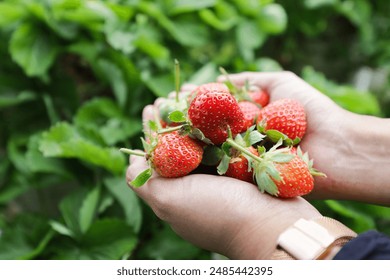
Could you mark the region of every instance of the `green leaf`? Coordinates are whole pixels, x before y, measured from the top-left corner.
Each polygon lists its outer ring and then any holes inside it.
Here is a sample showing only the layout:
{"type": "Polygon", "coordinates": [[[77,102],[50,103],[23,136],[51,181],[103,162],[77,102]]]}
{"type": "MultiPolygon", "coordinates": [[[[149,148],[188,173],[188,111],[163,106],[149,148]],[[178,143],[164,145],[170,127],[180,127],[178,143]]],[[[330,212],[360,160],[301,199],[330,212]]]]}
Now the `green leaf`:
{"type": "Polygon", "coordinates": [[[27,14],[25,9],[22,5],[18,5],[15,3],[11,3],[3,2],[5,3],[0,3],[0,27],[4,27],[18,21],[22,20],[26,15],[27,14]]]}
{"type": "Polygon", "coordinates": [[[255,63],[257,72],[258,71],[265,72],[269,72],[282,71],[283,69],[281,65],[276,61],[273,59],[265,57],[263,57],[261,58],[256,59],[255,63]]]}
{"type": "Polygon", "coordinates": [[[192,128],[191,134],[198,139],[209,145],[212,145],[213,144],[210,139],[206,138],[202,131],[200,129],[196,128],[192,128]]]}
{"type": "Polygon", "coordinates": [[[325,6],[331,6],[336,4],[339,3],[339,0],[304,0],[304,5],[309,9],[314,9],[321,8],[325,6]]]}
{"type": "Polygon", "coordinates": [[[169,74],[155,75],[152,76],[148,73],[144,72],[141,77],[144,82],[147,86],[156,96],[161,97],[167,97],[168,95],[172,90],[174,86],[174,79],[173,75],[169,74]]]}
{"type": "Polygon", "coordinates": [[[57,232],[62,235],[68,236],[73,238],[74,237],[75,237],[74,233],[66,226],[59,222],[52,220],[53,221],[49,221],[49,223],[53,230],[57,232]]]}
{"type": "Polygon", "coordinates": [[[13,106],[17,105],[34,100],[36,100],[37,97],[35,92],[29,91],[22,91],[18,93],[7,93],[5,94],[0,92],[0,108],[4,108],[13,106]]]}
{"type": "Polygon", "coordinates": [[[282,6],[279,4],[273,3],[263,7],[263,8],[259,17],[258,18],[258,22],[260,29],[264,32],[271,34],[277,34],[281,33],[286,29],[287,25],[287,16],[286,12],[282,6]]]}
{"type": "Polygon", "coordinates": [[[133,228],[133,232],[138,233],[140,229],[142,221],[142,213],[140,201],[138,197],[134,191],[130,190],[123,177],[112,177],[104,180],[104,184],[109,191],[119,203],[121,206],[125,215],[125,220],[127,224],[133,228]]]}
{"type": "Polygon", "coordinates": [[[238,44],[240,52],[245,60],[252,62],[255,58],[254,54],[254,50],[261,46],[265,41],[267,35],[259,30],[255,22],[251,20],[242,20],[238,25],[236,31],[236,40],[238,44]]]}
{"type": "Polygon", "coordinates": [[[286,163],[292,160],[295,156],[295,155],[288,153],[277,153],[273,155],[272,154],[271,160],[278,163],[286,163]]]}
{"type": "Polygon", "coordinates": [[[277,130],[272,130],[270,129],[265,132],[267,136],[271,141],[275,143],[279,141],[280,139],[285,140],[289,138],[284,134],[280,132],[277,130]]]}
{"type": "Polygon", "coordinates": [[[12,224],[9,224],[1,229],[0,244],[0,260],[13,260],[32,259],[41,254],[46,247],[53,236],[52,232],[45,218],[25,213],[16,217],[12,224]]]}
{"type": "Polygon", "coordinates": [[[217,1],[218,0],[200,0],[196,1],[190,0],[174,0],[174,2],[171,6],[170,14],[174,15],[177,14],[193,12],[195,11],[202,10],[205,8],[211,7],[215,5],[217,1]]]}
{"type": "Polygon", "coordinates": [[[87,193],[87,194],[81,205],[79,216],[80,229],[82,233],[84,233],[88,230],[92,223],[95,217],[97,210],[98,204],[100,197],[100,187],[96,187],[87,193]]]}
{"type": "Polygon", "coordinates": [[[152,174],[152,170],[153,169],[149,168],[143,171],[139,174],[137,176],[134,180],[130,182],[130,185],[136,188],[140,187],[143,185],[151,178],[152,174]]]}
{"type": "Polygon", "coordinates": [[[225,154],[224,154],[221,161],[217,167],[217,171],[219,175],[222,175],[226,173],[229,167],[229,165],[231,157],[230,157],[225,154]]]}
{"type": "Polygon", "coordinates": [[[325,75],[321,73],[317,72],[311,67],[308,66],[303,69],[302,74],[303,78],[314,87],[331,98],[333,100],[339,105],[345,109],[353,112],[362,114],[379,115],[380,113],[380,107],[377,99],[372,93],[365,91],[361,91],[349,85],[340,85],[326,79],[325,75]]]}
{"type": "Polygon", "coordinates": [[[209,82],[215,81],[217,77],[219,74],[217,68],[217,66],[212,62],[208,62],[208,63],[204,65],[193,74],[190,78],[188,82],[191,84],[200,85],[209,82]]]}
{"type": "Polygon", "coordinates": [[[226,31],[230,29],[238,23],[239,17],[233,8],[232,8],[226,3],[220,2],[217,7],[216,11],[209,9],[204,9],[199,12],[199,15],[202,20],[214,28],[221,31],[226,31]]]}
{"type": "Polygon", "coordinates": [[[83,106],[79,108],[75,117],[74,116],[74,121],[77,127],[89,130],[100,136],[107,145],[113,145],[119,142],[124,141],[134,136],[142,130],[141,120],[127,117],[124,114],[114,101],[107,98],[95,98],[90,101],[83,104],[83,106]]]}
{"type": "Polygon", "coordinates": [[[109,82],[113,90],[115,96],[120,107],[123,109],[126,103],[128,90],[125,78],[123,74],[121,69],[117,65],[106,59],[100,58],[97,63],[99,70],[103,73],[103,77],[109,82]]]}
{"type": "Polygon", "coordinates": [[[270,177],[265,171],[261,170],[260,171],[255,168],[255,172],[254,173],[256,182],[261,192],[267,191],[266,192],[272,195],[276,195],[278,194],[278,190],[276,185],[272,179],[270,177]]]}
{"type": "Polygon", "coordinates": [[[211,146],[207,145],[204,150],[204,151],[202,159],[202,164],[209,166],[216,166],[221,160],[223,156],[223,151],[218,147],[213,145],[211,146]]]}
{"type": "Polygon", "coordinates": [[[184,240],[180,237],[172,230],[170,226],[165,223],[157,229],[155,229],[151,238],[148,243],[141,247],[139,251],[137,259],[168,260],[189,260],[198,259],[201,252],[201,249],[184,240]]]}
{"type": "Polygon", "coordinates": [[[48,131],[43,133],[39,148],[43,155],[49,157],[76,158],[88,163],[101,167],[102,167],[115,174],[121,174],[125,167],[124,159],[120,152],[115,148],[106,148],[97,145],[80,135],[76,128],[67,123],[63,122],[54,126],[48,131]]]}
{"type": "Polygon", "coordinates": [[[224,142],[221,147],[221,148],[225,155],[226,154],[227,156],[231,156],[231,147],[232,147],[228,142],[224,142]]]}
{"type": "Polygon", "coordinates": [[[80,210],[87,195],[88,190],[84,189],[80,189],[68,195],[62,199],[59,205],[59,208],[66,225],[66,226],[75,238],[79,238],[82,234],[80,223],[80,210]]]}
{"type": "Polygon", "coordinates": [[[262,141],[265,137],[266,136],[262,134],[256,130],[252,131],[251,131],[249,135],[249,146],[251,146],[257,143],[262,141]]]}
{"type": "MultiPolygon", "coordinates": [[[[348,204],[344,204],[341,202],[336,201],[332,200],[326,200],[325,202],[331,209],[337,213],[341,214],[342,216],[352,220],[353,226],[354,229],[358,232],[362,232],[371,229],[375,229],[375,222],[373,218],[365,213],[354,208],[349,206],[348,204]]],[[[351,221],[348,222],[351,223],[351,221]]]]}
{"type": "Polygon", "coordinates": [[[10,43],[10,52],[13,60],[21,66],[27,75],[31,77],[45,77],[49,68],[52,66],[58,53],[59,49],[55,41],[49,32],[45,32],[41,29],[37,28],[30,24],[26,23],[19,26],[17,30],[12,35],[10,43]]]}
{"type": "Polygon", "coordinates": [[[135,248],[137,244],[137,237],[132,233],[132,229],[125,222],[118,219],[103,219],[95,222],[86,233],[83,237],[82,242],[82,249],[90,259],[99,260],[114,260],[123,258],[125,256],[129,256],[130,254],[135,248]]]}
{"type": "Polygon", "coordinates": [[[171,112],[168,117],[172,122],[185,122],[187,120],[185,114],[181,111],[178,110],[171,112]]]}
{"type": "Polygon", "coordinates": [[[39,172],[52,174],[56,174],[62,176],[68,177],[69,178],[73,176],[68,170],[63,162],[60,159],[44,157],[42,153],[39,149],[39,145],[41,138],[41,134],[36,134],[31,136],[27,145],[27,151],[25,154],[25,164],[31,172],[39,172]]]}

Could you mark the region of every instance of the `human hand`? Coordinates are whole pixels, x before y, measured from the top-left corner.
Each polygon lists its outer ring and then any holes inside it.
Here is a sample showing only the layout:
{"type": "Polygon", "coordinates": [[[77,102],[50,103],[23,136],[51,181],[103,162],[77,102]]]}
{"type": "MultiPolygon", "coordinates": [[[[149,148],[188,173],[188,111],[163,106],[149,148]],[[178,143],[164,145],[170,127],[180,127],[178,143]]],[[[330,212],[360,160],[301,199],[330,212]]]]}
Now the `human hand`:
{"type": "MultiPolygon", "coordinates": [[[[255,185],[223,176],[199,174],[194,174],[175,179],[162,178],[156,172],[147,183],[139,188],[132,188],[152,209],[158,217],[170,224],[174,230],[183,238],[200,247],[211,251],[220,253],[232,259],[269,259],[276,246],[277,238],[281,232],[300,218],[314,219],[320,215],[317,210],[302,198],[289,199],[284,201],[261,193],[255,185]]],[[[131,156],[130,163],[127,173],[127,182],[131,182],[139,173],[148,168],[146,161],[143,157],[131,156]]],[[[144,108],[143,113],[144,124],[153,119],[154,109],[164,100],[158,99],[154,106],[150,105],[144,108]]]]}
{"type": "MultiPolygon", "coordinates": [[[[331,199],[348,199],[390,205],[390,188],[384,187],[390,178],[387,171],[390,167],[388,144],[390,137],[390,121],[382,119],[354,114],[343,109],[336,104],[329,98],[311,86],[291,72],[271,72],[267,73],[253,72],[244,72],[242,73],[229,75],[230,81],[237,86],[243,86],[246,81],[267,91],[270,95],[270,102],[283,98],[290,98],[299,101],[305,108],[307,116],[307,131],[300,145],[304,151],[308,151],[311,158],[313,158],[315,167],[328,176],[326,178],[320,177],[315,177],[315,187],[311,194],[306,197],[310,198],[331,199]],[[375,138],[375,145],[371,142],[375,138]]],[[[225,81],[226,77],[222,76],[217,80],[225,81]]]]}
{"type": "MultiPolygon", "coordinates": [[[[261,193],[255,185],[227,177],[214,175],[194,174],[179,178],[171,179],[161,177],[156,174],[142,187],[133,189],[152,209],[159,218],[169,223],[175,232],[183,238],[204,249],[222,254],[231,259],[269,259],[276,247],[278,235],[300,218],[314,219],[320,216],[316,209],[302,198],[283,200],[261,193]]],[[[141,157],[131,156],[131,162],[127,172],[127,181],[131,182],[138,174],[147,168],[146,160],[141,157]]]]}

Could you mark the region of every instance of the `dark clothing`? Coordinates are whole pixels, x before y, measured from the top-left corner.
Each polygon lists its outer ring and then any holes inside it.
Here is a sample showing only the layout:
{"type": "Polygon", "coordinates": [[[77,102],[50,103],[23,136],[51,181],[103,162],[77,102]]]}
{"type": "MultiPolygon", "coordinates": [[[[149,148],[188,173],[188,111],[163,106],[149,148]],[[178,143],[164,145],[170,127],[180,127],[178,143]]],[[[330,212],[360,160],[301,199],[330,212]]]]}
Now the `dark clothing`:
{"type": "Polygon", "coordinates": [[[371,230],[361,234],[343,246],[343,248],[338,252],[334,258],[334,260],[390,260],[390,237],[388,236],[373,230],[371,230]]]}

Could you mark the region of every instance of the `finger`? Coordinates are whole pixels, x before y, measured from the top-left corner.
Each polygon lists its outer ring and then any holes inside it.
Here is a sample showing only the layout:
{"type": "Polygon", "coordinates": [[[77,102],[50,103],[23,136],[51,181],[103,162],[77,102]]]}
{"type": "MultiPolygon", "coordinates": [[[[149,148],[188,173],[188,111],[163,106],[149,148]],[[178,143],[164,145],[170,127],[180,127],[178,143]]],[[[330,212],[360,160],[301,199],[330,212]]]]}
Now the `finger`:
{"type": "Polygon", "coordinates": [[[227,77],[223,75],[218,77],[218,82],[224,82],[228,79],[235,85],[239,87],[244,86],[246,82],[248,82],[261,88],[268,91],[272,91],[278,84],[287,80],[289,81],[294,80],[300,80],[297,76],[291,72],[287,71],[283,71],[279,72],[244,72],[235,74],[231,74],[227,77]]]}
{"type": "Polygon", "coordinates": [[[181,91],[184,92],[191,92],[197,88],[198,86],[194,84],[186,83],[187,84],[183,84],[182,88],[181,86],[181,91]]]}
{"type": "Polygon", "coordinates": [[[153,204],[157,197],[161,196],[161,192],[162,193],[166,192],[164,186],[168,185],[165,178],[162,178],[158,173],[153,171],[151,178],[143,185],[139,187],[134,187],[131,182],[142,172],[150,168],[145,158],[137,156],[131,156],[130,160],[131,162],[127,170],[126,175],[126,180],[129,187],[141,198],[149,204],[153,204]]]}
{"type": "Polygon", "coordinates": [[[154,105],[157,109],[158,108],[164,103],[165,103],[167,98],[160,97],[156,99],[154,103],[154,105]]]}
{"type": "Polygon", "coordinates": [[[143,110],[142,115],[143,122],[147,122],[154,119],[154,114],[155,106],[151,105],[147,105],[143,110]]]}

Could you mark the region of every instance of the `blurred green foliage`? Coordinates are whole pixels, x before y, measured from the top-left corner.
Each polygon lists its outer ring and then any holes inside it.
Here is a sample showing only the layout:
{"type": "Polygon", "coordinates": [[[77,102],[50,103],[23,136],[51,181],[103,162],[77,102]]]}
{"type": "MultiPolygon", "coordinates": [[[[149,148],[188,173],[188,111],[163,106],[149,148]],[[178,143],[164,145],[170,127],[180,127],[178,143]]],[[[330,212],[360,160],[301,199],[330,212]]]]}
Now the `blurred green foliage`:
{"type": "MultiPolygon", "coordinates": [[[[390,117],[390,85],[388,77],[390,70],[390,7],[386,0],[372,2],[368,0],[308,0],[302,1],[280,0],[196,0],[108,0],[102,1],[62,0],[3,0],[0,4],[0,259],[208,259],[210,254],[180,239],[143,204],[127,187],[124,177],[127,160],[118,150],[119,146],[140,147],[142,108],[159,96],[166,96],[173,88],[173,58],[181,62],[183,81],[197,84],[214,80],[218,74],[218,67],[222,66],[230,72],[253,71],[292,70],[347,109],[359,113],[390,117]],[[361,67],[369,67],[374,78],[379,73],[385,78],[364,88],[356,88],[352,78],[361,67]]],[[[337,218],[359,232],[373,227],[389,233],[390,208],[340,201],[313,202],[324,214],[337,218]]]]}

